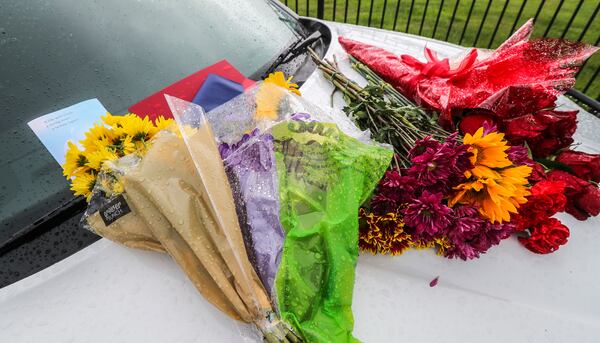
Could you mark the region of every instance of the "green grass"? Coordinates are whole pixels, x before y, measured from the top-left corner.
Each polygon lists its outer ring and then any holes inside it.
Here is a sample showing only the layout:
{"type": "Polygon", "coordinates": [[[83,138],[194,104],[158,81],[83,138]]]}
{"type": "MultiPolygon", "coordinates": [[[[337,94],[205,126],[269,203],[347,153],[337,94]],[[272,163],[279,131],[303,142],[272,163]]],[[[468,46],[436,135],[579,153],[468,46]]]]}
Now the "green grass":
{"type": "MultiPolygon", "coordinates": [[[[543,36],[559,6],[560,0],[493,0],[484,23],[482,20],[489,1],[476,1],[468,24],[464,29],[473,0],[460,0],[454,20],[452,22],[452,14],[457,0],[415,0],[409,24],[408,22],[411,0],[339,0],[335,0],[336,6],[334,14],[334,0],[325,0],[324,19],[344,22],[346,6],[348,7],[346,21],[351,24],[368,25],[371,2],[373,3],[370,26],[391,30],[394,30],[395,13],[398,1],[400,5],[395,30],[425,36],[447,41],[465,46],[475,46],[483,48],[495,48],[511,35],[513,26],[523,2],[526,1],[517,23],[515,30],[528,19],[534,17],[541,3],[544,3],[541,11],[538,16],[533,37],[543,36]],[[497,31],[496,27],[506,1],[509,1],[497,31]],[[434,33],[434,29],[441,2],[443,5],[437,28],[434,33]],[[421,22],[426,8],[427,12],[421,29],[421,22]],[[479,27],[482,28],[478,38],[479,27]],[[385,15],[382,19],[385,4],[385,15]]],[[[548,37],[564,37],[571,40],[578,40],[586,26],[591,23],[581,41],[598,45],[600,37],[600,14],[592,18],[598,0],[582,0],[582,5],[574,17],[572,23],[568,25],[580,0],[568,0],[563,3],[548,33],[548,37]]],[[[578,76],[576,88],[583,91],[589,96],[596,99],[600,99],[600,78],[596,73],[600,66],[600,52],[590,58],[578,76]]],[[[286,5],[301,15],[317,17],[317,0],[298,0],[298,8],[295,0],[288,0],[286,5]]]]}

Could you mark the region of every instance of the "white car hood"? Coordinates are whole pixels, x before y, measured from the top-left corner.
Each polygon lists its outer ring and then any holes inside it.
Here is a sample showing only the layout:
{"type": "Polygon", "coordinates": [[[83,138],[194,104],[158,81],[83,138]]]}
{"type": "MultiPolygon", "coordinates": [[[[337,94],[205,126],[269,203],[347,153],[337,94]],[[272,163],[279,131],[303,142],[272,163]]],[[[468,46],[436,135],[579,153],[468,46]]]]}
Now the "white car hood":
{"type": "MultiPolygon", "coordinates": [[[[600,334],[600,248],[600,217],[581,222],[568,215],[559,215],[560,220],[571,229],[570,242],[551,255],[535,255],[524,248],[513,238],[507,239],[477,260],[467,262],[440,257],[430,250],[418,251],[412,250],[396,257],[360,254],[354,296],[355,336],[366,342],[596,342],[600,334]],[[429,287],[430,281],[439,275],[437,287],[429,287]]],[[[239,326],[207,303],[167,255],[125,248],[102,238],[87,248],[40,272],[0,290],[0,342],[240,342],[239,326]]],[[[337,33],[380,46],[397,53],[407,53],[420,56],[425,45],[445,55],[459,54],[465,49],[450,44],[399,33],[342,24],[326,23],[333,31],[333,41],[327,57],[336,54],[345,71],[361,80],[348,66],[343,50],[337,42],[337,33]]],[[[580,149],[596,153],[600,152],[600,144],[595,141],[600,128],[600,121],[580,109],[579,127],[574,140],[583,143],[580,149]]],[[[330,106],[332,86],[316,71],[301,89],[303,96],[322,106],[330,106]]],[[[560,98],[565,107],[576,107],[568,99],[560,98]]],[[[334,107],[344,106],[339,97],[335,96],[334,107]]]]}

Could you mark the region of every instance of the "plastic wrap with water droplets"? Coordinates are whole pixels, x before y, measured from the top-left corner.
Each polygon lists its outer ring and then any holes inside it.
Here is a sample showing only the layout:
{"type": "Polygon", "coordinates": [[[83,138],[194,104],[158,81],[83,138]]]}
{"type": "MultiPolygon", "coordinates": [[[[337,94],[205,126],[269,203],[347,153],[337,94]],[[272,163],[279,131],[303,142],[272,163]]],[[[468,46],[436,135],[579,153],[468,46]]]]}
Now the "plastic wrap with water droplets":
{"type": "Polygon", "coordinates": [[[510,92],[511,88],[542,87],[546,94],[556,96],[563,93],[575,84],[575,76],[582,63],[599,48],[579,42],[572,42],[561,39],[545,38],[529,39],[533,29],[533,20],[529,20],[497,49],[491,52],[485,50],[473,49],[461,60],[452,62],[447,58],[439,59],[434,51],[425,48],[426,63],[410,55],[397,56],[383,49],[363,43],[340,37],[340,43],[348,53],[369,67],[403,94],[409,97],[418,104],[440,112],[440,124],[447,128],[453,128],[453,117],[460,118],[464,110],[489,107],[489,100],[494,99],[494,104],[498,105],[496,100],[503,97],[510,92]]]}
{"type": "MultiPolygon", "coordinates": [[[[201,107],[174,97],[167,96],[167,100],[189,153],[190,161],[199,177],[201,182],[198,191],[201,203],[206,207],[197,212],[202,218],[202,223],[211,234],[211,242],[218,252],[217,258],[221,258],[227,267],[230,275],[227,279],[231,282],[235,293],[228,295],[235,299],[236,295],[240,297],[243,312],[247,312],[249,317],[241,316],[242,320],[253,323],[267,342],[291,342],[300,340],[289,326],[280,321],[274,312],[268,295],[262,283],[248,257],[234,202],[234,197],[217,145],[217,141],[201,107]]],[[[223,284],[227,280],[221,280],[223,284]]]]}
{"type": "Polygon", "coordinates": [[[272,296],[283,318],[297,328],[309,342],[340,342],[353,341],[352,333],[353,321],[351,307],[357,251],[358,223],[358,207],[369,195],[391,160],[391,149],[371,141],[367,132],[361,131],[342,113],[322,109],[282,88],[265,83],[260,84],[207,114],[220,146],[224,162],[238,205],[238,215],[250,255],[254,254],[255,267],[267,285],[272,282],[272,271],[276,269],[275,286],[272,296]],[[269,209],[252,204],[262,205],[265,201],[273,206],[269,209]],[[286,234],[284,241],[280,240],[282,228],[286,234]]]}
{"type": "Polygon", "coordinates": [[[279,123],[305,116],[323,122],[334,122],[349,135],[365,142],[370,142],[368,131],[361,131],[341,112],[331,109],[325,110],[286,90],[267,82],[260,82],[239,96],[211,111],[206,116],[214,130],[220,146],[220,150],[234,195],[239,221],[244,237],[249,256],[269,293],[273,296],[272,288],[279,262],[284,237],[279,218],[280,207],[273,141],[270,132],[271,128],[279,123]]]}

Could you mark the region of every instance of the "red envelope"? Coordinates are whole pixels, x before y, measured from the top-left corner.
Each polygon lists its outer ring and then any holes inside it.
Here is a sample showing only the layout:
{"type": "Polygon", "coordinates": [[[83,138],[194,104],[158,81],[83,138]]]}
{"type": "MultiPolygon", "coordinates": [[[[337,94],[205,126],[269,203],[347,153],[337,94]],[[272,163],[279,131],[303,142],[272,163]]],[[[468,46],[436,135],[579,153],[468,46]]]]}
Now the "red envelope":
{"type": "Polygon", "coordinates": [[[153,94],[137,103],[129,107],[129,112],[134,113],[141,117],[147,116],[152,120],[161,115],[168,119],[173,117],[163,94],[167,94],[191,102],[209,74],[215,74],[241,84],[246,89],[254,84],[255,81],[248,79],[226,60],[222,60],[214,64],[180,80],[153,94]]]}

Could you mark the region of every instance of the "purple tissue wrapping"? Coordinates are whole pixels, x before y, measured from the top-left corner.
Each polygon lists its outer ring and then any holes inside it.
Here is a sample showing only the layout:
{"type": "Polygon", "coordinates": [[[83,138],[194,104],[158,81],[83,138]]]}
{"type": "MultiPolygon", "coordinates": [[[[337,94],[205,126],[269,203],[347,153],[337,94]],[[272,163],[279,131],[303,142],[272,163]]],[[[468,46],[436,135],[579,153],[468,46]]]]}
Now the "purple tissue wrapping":
{"type": "Polygon", "coordinates": [[[279,218],[280,205],[279,201],[278,180],[272,138],[269,134],[261,134],[256,128],[252,133],[244,135],[239,142],[231,145],[223,143],[219,148],[231,186],[233,191],[238,218],[249,257],[268,293],[272,294],[273,285],[280,260],[284,237],[284,233],[279,218]]]}

